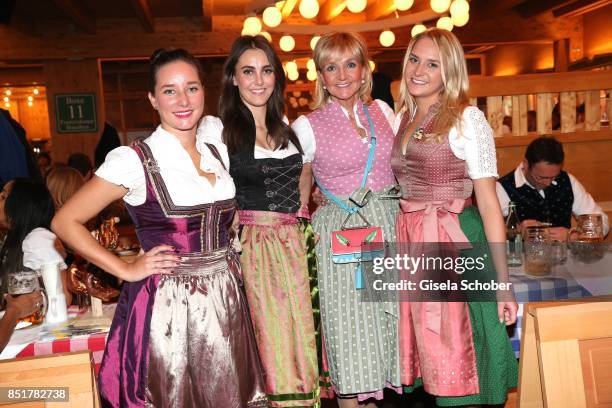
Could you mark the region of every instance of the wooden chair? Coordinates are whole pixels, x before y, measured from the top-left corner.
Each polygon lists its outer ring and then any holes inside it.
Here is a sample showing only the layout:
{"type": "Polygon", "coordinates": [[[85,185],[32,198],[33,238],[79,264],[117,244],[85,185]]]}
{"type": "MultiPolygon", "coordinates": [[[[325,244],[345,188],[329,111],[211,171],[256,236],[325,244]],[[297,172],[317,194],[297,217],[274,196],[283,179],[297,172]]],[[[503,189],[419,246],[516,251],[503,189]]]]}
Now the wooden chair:
{"type": "Polygon", "coordinates": [[[601,296],[579,301],[536,302],[525,305],[522,332],[518,397],[519,407],[524,408],[546,407],[553,408],[612,407],[612,317],[612,296],[601,296]]]}
{"type": "Polygon", "coordinates": [[[69,395],[69,402],[51,402],[39,401],[15,403],[0,403],[0,408],[11,407],[19,408],[42,407],[70,407],[87,408],[91,407],[98,408],[100,404],[92,356],[89,351],[68,353],[61,353],[43,356],[22,358],[0,361],[0,387],[30,388],[53,387],[68,387],[69,395]]]}

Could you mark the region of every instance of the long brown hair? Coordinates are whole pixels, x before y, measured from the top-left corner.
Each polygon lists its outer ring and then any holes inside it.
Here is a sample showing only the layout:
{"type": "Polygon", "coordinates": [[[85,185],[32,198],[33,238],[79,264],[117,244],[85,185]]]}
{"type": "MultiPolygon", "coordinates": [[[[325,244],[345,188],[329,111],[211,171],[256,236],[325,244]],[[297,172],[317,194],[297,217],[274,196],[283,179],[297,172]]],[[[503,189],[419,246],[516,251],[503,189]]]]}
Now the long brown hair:
{"type": "MultiPolygon", "coordinates": [[[[411,38],[407,48],[403,63],[402,74],[404,72],[414,45],[419,39],[427,37],[431,39],[438,49],[440,54],[441,73],[444,86],[440,94],[440,108],[433,125],[433,132],[437,140],[441,142],[441,137],[449,131],[451,127],[457,126],[460,134],[461,115],[469,103],[468,93],[469,87],[469,81],[465,59],[462,46],[454,34],[444,29],[431,28],[411,38]]],[[[405,77],[400,84],[400,97],[397,112],[405,111],[407,115],[413,115],[417,108],[416,103],[408,91],[405,77]]]]}
{"type": "Polygon", "coordinates": [[[223,133],[223,139],[228,148],[228,153],[235,153],[243,149],[254,150],[256,132],[255,123],[252,113],[241,99],[238,88],[234,83],[235,72],[238,61],[242,54],[248,50],[255,49],[261,50],[265,53],[274,72],[275,80],[274,89],[266,105],[266,126],[270,137],[276,149],[287,149],[289,140],[295,145],[299,152],[304,153],[296,135],[293,131],[283,120],[285,108],[284,92],[285,88],[285,75],[280,61],[269,42],[263,36],[241,36],[233,44],[229,55],[224,65],[223,71],[222,92],[219,103],[219,113],[224,126],[223,133]]]}
{"type": "Polygon", "coordinates": [[[57,210],[63,206],[85,183],[85,180],[79,171],[73,168],[66,166],[62,166],[56,168],[49,173],[46,179],[46,183],[54,202],[55,208],[57,210]]]}

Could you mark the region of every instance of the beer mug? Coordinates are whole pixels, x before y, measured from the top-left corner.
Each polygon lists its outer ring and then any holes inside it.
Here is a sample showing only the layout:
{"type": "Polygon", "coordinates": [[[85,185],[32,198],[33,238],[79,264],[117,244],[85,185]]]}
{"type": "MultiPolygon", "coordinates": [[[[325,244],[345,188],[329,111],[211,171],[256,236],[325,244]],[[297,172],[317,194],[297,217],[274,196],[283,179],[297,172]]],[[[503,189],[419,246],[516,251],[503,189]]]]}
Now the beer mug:
{"type": "MultiPolygon", "coordinates": [[[[15,297],[37,291],[41,289],[38,273],[36,271],[28,270],[21,271],[8,273],[7,279],[8,281],[8,294],[9,294],[15,297]]],[[[41,307],[32,314],[18,320],[18,326],[26,327],[30,325],[37,325],[42,323],[47,309],[47,299],[44,291],[41,291],[42,297],[43,298],[41,307]],[[19,323],[27,323],[24,325],[19,323]]]]}
{"type": "Polygon", "coordinates": [[[523,233],[524,251],[524,270],[527,275],[538,276],[543,276],[551,273],[551,268],[550,251],[548,243],[548,237],[546,228],[542,226],[528,226],[523,233]]]}
{"type": "Polygon", "coordinates": [[[604,237],[603,232],[603,222],[601,214],[582,214],[577,217],[577,224],[578,240],[585,242],[602,242],[604,237]]]}

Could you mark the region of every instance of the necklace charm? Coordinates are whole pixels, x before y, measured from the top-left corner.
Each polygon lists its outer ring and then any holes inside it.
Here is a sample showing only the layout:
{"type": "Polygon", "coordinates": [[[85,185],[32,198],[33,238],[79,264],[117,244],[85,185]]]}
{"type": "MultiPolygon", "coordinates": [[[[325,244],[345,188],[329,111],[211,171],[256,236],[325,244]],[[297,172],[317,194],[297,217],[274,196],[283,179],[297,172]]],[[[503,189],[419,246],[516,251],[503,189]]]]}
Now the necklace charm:
{"type": "Polygon", "coordinates": [[[422,127],[418,127],[414,132],[412,136],[413,136],[414,139],[420,140],[422,139],[424,134],[424,130],[422,127]]]}

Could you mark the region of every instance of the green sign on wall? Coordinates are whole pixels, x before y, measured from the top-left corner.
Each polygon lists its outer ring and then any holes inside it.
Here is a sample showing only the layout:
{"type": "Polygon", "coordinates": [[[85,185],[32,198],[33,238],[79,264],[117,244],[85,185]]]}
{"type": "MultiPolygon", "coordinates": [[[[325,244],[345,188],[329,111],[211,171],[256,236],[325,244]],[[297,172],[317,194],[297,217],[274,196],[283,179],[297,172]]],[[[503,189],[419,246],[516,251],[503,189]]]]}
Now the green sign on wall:
{"type": "Polygon", "coordinates": [[[97,120],[95,98],[95,94],[55,94],[57,133],[90,133],[97,132],[98,127],[97,120]]]}

